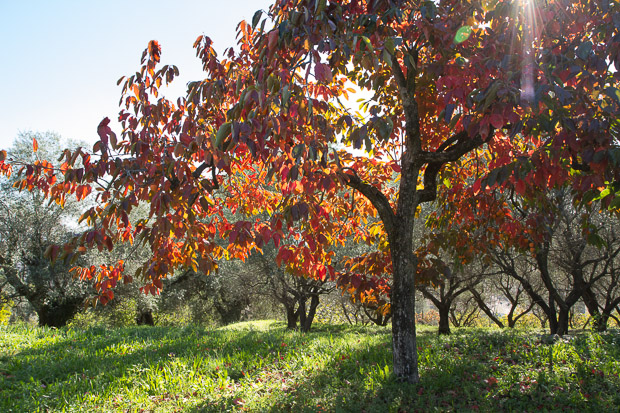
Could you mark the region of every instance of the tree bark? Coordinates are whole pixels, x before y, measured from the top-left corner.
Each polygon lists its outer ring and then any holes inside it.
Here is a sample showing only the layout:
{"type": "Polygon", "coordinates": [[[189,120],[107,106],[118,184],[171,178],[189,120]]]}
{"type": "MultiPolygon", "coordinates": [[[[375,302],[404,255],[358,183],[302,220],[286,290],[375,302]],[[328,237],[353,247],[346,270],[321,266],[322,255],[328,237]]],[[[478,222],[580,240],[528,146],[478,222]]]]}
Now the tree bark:
{"type": "Polygon", "coordinates": [[[438,335],[448,335],[451,333],[450,328],[450,322],[449,318],[450,310],[450,305],[445,305],[447,306],[442,306],[438,307],[439,317],[439,322],[438,335]]]}
{"type": "Polygon", "coordinates": [[[550,333],[557,334],[561,336],[567,334],[569,330],[569,315],[570,309],[565,306],[559,309],[557,322],[556,327],[556,331],[550,333]]]}
{"type": "Polygon", "coordinates": [[[314,319],[316,312],[316,310],[319,304],[319,298],[318,294],[313,294],[311,297],[310,306],[308,310],[308,314],[305,317],[304,323],[300,327],[303,332],[308,332],[310,329],[314,319]]]}
{"type": "Polygon", "coordinates": [[[394,277],[391,294],[392,310],[392,338],[394,373],[400,379],[414,384],[419,381],[415,318],[415,270],[417,266],[417,262],[410,250],[403,251],[398,244],[392,244],[392,258],[394,269],[394,277]]]}
{"type": "Polygon", "coordinates": [[[295,306],[285,305],[287,318],[287,329],[292,330],[296,329],[297,327],[297,321],[299,317],[299,311],[295,312],[295,306]]]}
{"type": "Polygon", "coordinates": [[[153,315],[151,310],[140,310],[137,315],[136,320],[137,325],[144,325],[153,326],[155,325],[153,315]]]}

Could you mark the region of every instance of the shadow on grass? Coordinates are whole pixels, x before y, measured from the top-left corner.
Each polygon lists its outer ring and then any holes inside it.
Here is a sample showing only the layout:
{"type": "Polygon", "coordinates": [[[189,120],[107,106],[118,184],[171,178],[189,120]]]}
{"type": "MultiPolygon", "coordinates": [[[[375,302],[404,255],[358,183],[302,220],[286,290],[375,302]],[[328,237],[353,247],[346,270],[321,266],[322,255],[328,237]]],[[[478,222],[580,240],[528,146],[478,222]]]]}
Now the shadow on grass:
{"type": "MultiPolygon", "coordinates": [[[[528,411],[537,410],[556,411],[560,410],[579,411],[605,410],[611,406],[604,401],[584,400],[578,387],[554,389],[553,377],[520,371],[526,379],[498,384],[497,378],[502,372],[496,370],[497,357],[509,357],[511,349],[519,335],[513,332],[460,331],[453,336],[439,337],[427,330],[418,335],[421,381],[416,384],[401,383],[393,376],[391,362],[392,355],[389,335],[384,342],[371,346],[355,345],[336,351],[322,368],[313,370],[309,375],[300,374],[280,389],[275,389],[261,407],[247,406],[248,411],[295,412],[301,411],[314,412],[328,411],[375,412],[482,411],[528,411]]],[[[237,393],[211,402],[204,402],[191,408],[191,412],[210,412],[244,408],[244,401],[237,393]]],[[[319,333],[335,335],[328,327],[319,333]]],[[[615,391],[612,385],[608,391],[615,391]]]]}
{"type": "MultiPolygon", "coordinates": [[[[10,360],[0,361],[0,410],[15,411],[60,410],[80,404],[82,395],[90,392],[102,395],[121,392],[134,384],[126,380],[140,379],[142,375],[132,376],[136,369],[169,368],[173,361],[180,361],[194,374],[202,377],[195,385],[202,385],[218,374],[223,374],[224,387],[187,395],[188,401],[160,407],[185,411],[217,411],[246,409],[253,411],[354,411],[358,412],[445,411],[486,411],[573,410],[604,409],[607,405],[593,398],[587,401],[581,393],[585,388],[618,393],[620,383],[592,374],[588,359],[578,365],[578,378],[586,384],[573,386],[542,370],[534,371],[536,359],[549,349],[518,332],[495,332],[476,330],[456,330],[452,336],[438,338],[433,330],[422,330],[418,335],[421,381],[416,385],[398,382],[392,374],[392,356],[389,329],[379,329],[324,325],[306,334],[287,331],[282,326],[266,331],[248,329],[208,331],[200,328],[160,328],[94,329],[84,332],[58,331],[63,337],[52,343],[41,342],[14,355],[10,360]],[[256,385],[271,374],[269,385],[260,396],[252,393],[256,385]],[[514,353],[515,348],[523,348],[523,354],[514,353]]],[[[142,398],[161,397],[161,389],[154,387],[136,390],[142,398]]],[[[606,352],[618,343],[613,338],[599,341],[606,352]]],[[[115,411],[113,406],[105,409],[115,411]]]]}
{"type": "MultiPolygon", "coordinates": [[[[471,377],[484,368],[480,360],[457,357],[438,361],[440,365],[431,367],[421,365],[422,377],[420,383],[414,385],[397,381],[392,374],[392,354],[389,333],[385,331],[386,340],[374,346],[352,345],[333,354],[323,368],[314,370],[308,375],[300,377],[285,386],[282,391],[273,391],[267,405],[262,406],[259,410],[276,412],[287,411],[344,411],[367,412],[410,411],[428,411],[438,407],[443,410],[457,409],[462,411],[485,407],[481,402],[480,392],[481,388],[479,383],[465,385],[464,381],[471,377]]],[[[235,395],[211,403],[206,402],[192,408],[192,412],[220,411],[235,407],[235,395]]],[[[422,355],[437,336],[431,331],[424,331],[417,337],[422,355]]],[[[308,335],[329,333],[333,335],[344,330],[326,327],[318,331],[313,331],[308,335]]]]}
{"type": "MultiPolygon", "coordinates": [[[[0,410],[23,411],[36,411],[41,409],[41,401],[47,401],[44,407],[54,409],[64,406],[75,407],[88,392],[100,395],[121,391],[131,373],[167,363],[174,359],[191,359],[204,356],[206,351],[232,359],[241,348],[252,347],[256,357],[266,358],[280,342],[279,337],[285,332],[278,330],[270,332],[269,339],[265,340],[264,332],[219,330],[209,331],[199,328],[134,327],[115,329],[92,328],[82,332],[70,330],[59,330],[48,333],[54,336],[54,343],[39,342],[0,361],[0,387],[2,391],[0,410]],[[256,347],[256,341],[262,342],[264,346],[256,347]]],[[[154,397],[158,392],[150,392],[154,397]]]]}

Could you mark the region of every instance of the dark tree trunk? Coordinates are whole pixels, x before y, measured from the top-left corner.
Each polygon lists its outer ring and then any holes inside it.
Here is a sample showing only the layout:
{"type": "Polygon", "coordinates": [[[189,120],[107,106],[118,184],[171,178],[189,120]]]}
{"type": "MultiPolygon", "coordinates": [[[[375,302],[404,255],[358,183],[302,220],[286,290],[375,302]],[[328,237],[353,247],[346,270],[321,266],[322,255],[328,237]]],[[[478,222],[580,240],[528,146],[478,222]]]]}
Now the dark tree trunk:
{"type": "Polygon", "coordinates": [[[607,323],[608,317],[604,319],[603,318],[599,310],[598,301],[597,303],[596,297],[591,289],[592,288],[585,287],[583,291],[582,297],[588,311],[592,318],[593,322],[593,328],[597,331],[605,331],[607,328],[607,323]]]}
{"type": "Polygon", "coordinates": [[[608,322],[610,317],[610,314],[603,312],[599,315],[600,319],[599,322],[597,326],[597,331],[602,332],[607,331],[608,322]]]}
{"type": "Polygon", "coordinates": [[[153,326],[155,325],[153,315],[151,310],[140,310],[136,319],[137,326],[138,325],[144,325],[153,326]]]}
{"type": "Polygon", "coordinates": [[[438,307],[439,317],[439,322],[438,335],[448,335],[451,333],[450,328],[450,322],[449,318],[450,310],[450,305],[443,306],[438,307]]]}
{"type": "Polygon", "coordinates": [[[38,316],[40,326],[57,327],[63,327],[75,316],[82,304],[82,299],[72,298],[74,299],[68,299],[61,302],[54,302],[36,307],[34,308],[38,316]]]}
{"type": "Polygon", "coordinates": [[[556,331],[550,333],[557,334],[561,336],[567,334],[569,330],[569,308],[564,307],[563,309],[562,306],[559,310],[557,322],[556,327],[556,331]]]}
{"type": "Polygon", "coordinates": [[[314,319],[316,312],[316,310],[319,304],[319,297],[316,293],[311,296],[310,307],[308,310],[308,314],[304,317],[303,323],[301,323],[300,327],[303,332],[308,332],[310,329],[314,319]]]}
{"type": "Polygon", "coordinates": [[[214,307],[220,316],[222,324],[226,325],[237,322],[241,320],[241,315],[243,310],[248,303],[247,300],[235,298],[228,300],[224,297],[219,297],[221,298],[214,301],[214,307]]]}
{"type": "Polygon", "coordinates": [[[549,301],[548,306],[545,312],[547,316],[549,322],[550,334],[558,334],[559,322],[555,306],[555,302],[550,291],[549,296],[549,301]]]}
{"type": "Polygon", "coordinates": [[[297,328],[297,321],[299,317],[299,311],[295,312],[295,306],[285,305],[287,318],[287,329],[293,330],[297,328]]]}

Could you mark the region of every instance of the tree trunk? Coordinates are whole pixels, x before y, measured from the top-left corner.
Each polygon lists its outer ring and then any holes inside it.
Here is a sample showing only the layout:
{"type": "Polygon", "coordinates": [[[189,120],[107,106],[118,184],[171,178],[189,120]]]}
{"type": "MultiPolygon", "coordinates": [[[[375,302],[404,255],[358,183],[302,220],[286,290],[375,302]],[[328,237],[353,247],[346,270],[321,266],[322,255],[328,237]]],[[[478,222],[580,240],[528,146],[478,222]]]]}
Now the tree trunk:
{"type": "Polygon", "coordinates": [[[545,312],[547,316],[547,320],[549,321],[550,334],[558,334],[559,322],[555,306],[555,302],[551,292],[549,292],[549,302],[548,307],[545,312]]]}
{"type": "MultiPolygon", "coordinates": [[[[478,291],[470,287],[470,291],[474,299],[478,305],[481,310],[495,323],[498,327],[503,329],[505,326],[498,317],[496,317],[492,310],[487,306],[482,297],[478,291]]],[[[512,327],[514,326],[509,326],[512,327]]]]}
{"type": "Polygon", "coordinates": [[[414,283],[417,260],[409,250],[403,251],[400,244],[392,243],[392,258],[394,270],[394,278],[391,292],[392,314],[392,338],[394,373],[399,379],[412,383],[419,382],[415,319],[415,290],[414,283]]]}
{"type": "Polygon", "coordinates": [[[439,317],[439,322],[438,335],[448,335],[451,333],[450,328],[450,324],[449,315],[450,305],[447,305],[438,307],[439,317]]]}
{"type": "Polygon", "coordinates": [[[603,312],[599,315],[600,319],[597,326],[597,331],[602,332],[607,331],[608,321],[611,315],[605,312],[603,312]]]}
{"type": "Polygon", "coordinates": [[[552,330],[552,334],[557,334],[562,336],[568,333],[569,329],[569,308],[564,308],[560,307],[556,326],[556,330],[554,333],[552,330]]]}
{"type": "Polygon", "coordinates": [[[300,325],[301,330],[304,332],[308,332],[310,329],[314,318],[316,313],[316,309],[319,304],[319,298],[318,294],[313,294],[311,297],[310,308],[308,309],[308,313],[305,318],[303,325],[300,325]]]}
{"type": "Polygon", "coordinates": [[[295,312],[295,306],[285,305],[287,318],[287,329],[292,330],[296,329],[297,325],[297,321],[299,317],[299,311],[295,312]]]}
{"type": "Polygon", "coordinates": [[[591,289],[587,287],[583,289],[582,298],[591,317],[593,321],[593,328],[597,331],[605,331],[606,327],[607,319],[603,320],[603,318],[599,310],[598,301],[597,303],[596,297],[591,289]]]}
{"type": "Polygon", "coordinates": [[[136,321],[137,325],[144,325],[153,326],[155,325],[153,316],[151,310],[139,310],[137,318],[136,316],[136,321]]]}
{"type": "Polygon", "coordinates": [[[62,302],[54,302],[35,307],[35,310],[38,316],[40,326],[57,327],[63,327],[68,323],[79,310],[82,303],[82,299],[74,299],[63,300],[62,302]]]}

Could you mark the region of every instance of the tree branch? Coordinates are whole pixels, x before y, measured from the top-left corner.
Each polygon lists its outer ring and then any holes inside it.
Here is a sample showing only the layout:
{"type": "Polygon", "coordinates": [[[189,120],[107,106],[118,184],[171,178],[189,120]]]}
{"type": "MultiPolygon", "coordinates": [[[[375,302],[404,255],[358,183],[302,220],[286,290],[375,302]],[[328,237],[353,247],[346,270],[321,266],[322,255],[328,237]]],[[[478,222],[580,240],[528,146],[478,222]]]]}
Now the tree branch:
{"type": "Polygon", "coordinates": [[[396,226],[395,215],[387,197],[377,188],[363,181],[356,175],[344,172],[340,172],[339,175],[342,178],[346,185],[356,190],[366,197],[372,204],[378,212],[388,234],[393,233],[396,226]]]}

